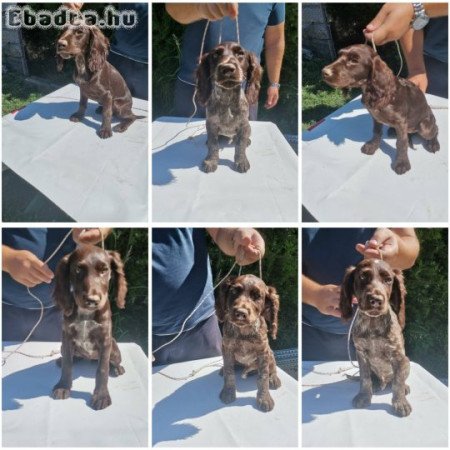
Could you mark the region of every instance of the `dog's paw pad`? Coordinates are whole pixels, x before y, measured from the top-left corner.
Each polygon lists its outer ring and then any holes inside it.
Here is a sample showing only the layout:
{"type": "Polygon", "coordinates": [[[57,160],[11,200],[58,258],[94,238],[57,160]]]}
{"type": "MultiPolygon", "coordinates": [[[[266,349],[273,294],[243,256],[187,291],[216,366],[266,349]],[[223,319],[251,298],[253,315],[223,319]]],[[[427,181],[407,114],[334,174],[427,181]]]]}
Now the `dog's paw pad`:
{"type": "Polygon", "coordinates": [[[218,165],[217,161],[209,160],[204,160],[202,166],[202,171],[206,173],[210,173],[216,171],[218,165]]]}
{"type": "Polygon", "coordinates": [[[278,389],[280,386],[281,388],[281,382],[277,375],[273,375],[269,380],[269,388],[272,389],[278,389]]]}
{"type": "Polygon", "coordinates": [[[409,403],[406,399],[401,399],[403,400],[393,401],[393,403],[392,403],[395,414],[400,417],[405,417],[411,414],[412,409],[409,403]]]}
{"type": "Polygon", "coordinates": [[[400,175],[405,173],[411,169],[411,167],[410,163],[408,159],[403,159],[399,161],[397,161],[395,162],[393,168],[396,173],[400,175]]]}
{"type": "Polygon", "coordinates": [[[246,159],[244,160],[243,160],[235,162],[235,167],[237,172],[242,173],[243,173],[247,172],[250,168],[250,164],[248,160],[246,159]]]}
{"type": "Polygon", "coordinates": [[[257,397],[257,402],[258,408],[262,411],[266,412],[271,411],[274,407],[274,401],[270,395],[265,396],[257,397]]]}
{"type": "Polygon", "coordinates": [[[371,397],[369,394],[359,393],[353,398],[353,399],[352,403],[355,408],[364,408],[370,406],[371,402],[371,397]]]}
{"type": "Polygon", "coordinates": [[[70,396],[70,389],[62,388],[55,388],[52,393],[52,397],[55,399],[59,400],[64,399],[68,399],[70,396]]]}
{"type": "Polygon", "coordinates": [[[112,135],[112,130],[110,129],[100,129],[98,132],[99,137],[103,139],[106,139],[111,137],[112,135]]]}
{"type": "Polygon", "coordinates": [[[103,394],[98,394],[94,393],[92,399],[91,405],[94,410],[99,410],[104,409],[112,404],[112,402],[109,393],[103,394]]]}
{"type": "Polygon", "coordinates": [[[227,388],[223,388],[220,394],[220,398],[222,401],[222,402],[227,404],[235,401],[236,399],[236,391],[235,389],[227,388]]]}
{"type": "Polygon", "coordinates": [[[71,115],[69,119],[70,121],[75,122],[80,122],[83,118],[84,116],[80,114],[74,113],[76,114],[71,115]]]}
{"type": "Polygon", "coordinates": [[[373,155],[378,148],[378,145],[373,144],[371,143],[367,143],[362,146],[361,151],[364,154],[369,155],[373,155]]]}

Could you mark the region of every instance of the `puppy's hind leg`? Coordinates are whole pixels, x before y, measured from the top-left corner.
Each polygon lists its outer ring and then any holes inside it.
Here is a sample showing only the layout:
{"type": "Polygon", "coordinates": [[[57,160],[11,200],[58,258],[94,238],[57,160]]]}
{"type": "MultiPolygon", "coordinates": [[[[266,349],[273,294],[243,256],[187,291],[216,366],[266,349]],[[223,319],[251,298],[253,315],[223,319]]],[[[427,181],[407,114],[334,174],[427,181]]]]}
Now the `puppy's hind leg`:
{"type": "Polygon", "coordinates": [[[119,376],[125,373],[125,370],[121,364],[122,359],[121,358],[121,354],[116,341],[112,338],[112,347],[110,359],[110,364],[112,367],[116,376],[119,376]]]}
{"type": "Polygon", "coordinates": [[[269,388],[272,389],[277,389],[281,386],[281,382],[278,376],[277,377],[276,366],[276,362],[272,350],[271,353],[269,363],[269,388]]]}

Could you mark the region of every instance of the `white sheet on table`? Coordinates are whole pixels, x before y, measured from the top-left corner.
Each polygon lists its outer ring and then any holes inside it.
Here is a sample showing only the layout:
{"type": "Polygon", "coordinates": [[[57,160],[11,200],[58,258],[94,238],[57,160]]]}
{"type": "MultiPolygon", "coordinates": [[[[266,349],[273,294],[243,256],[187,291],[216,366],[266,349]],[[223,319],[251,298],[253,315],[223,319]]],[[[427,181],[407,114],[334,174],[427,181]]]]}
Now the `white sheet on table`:
{"type": "MultiPolygon", "coordinates": [[[[90,221],[143,222],[147,220],[148,198],[148,118],[135,121],[125,133],[114,133],[111,138],[104,140],[99,138],[96,133],[101,126],[101,115],[94,113],[98,104],[89,101],[85,119],[80,123],[73,123],[67,119],[78,109],[79,89],[76,85],[70,84],[35,101],[21,110],[3,117],[3,162],[25,180],[39,190],[65,212],[78,221],[90,221]]],[[[136,115],[148,116],[148,102],[133,98],[133,110],[136,115]]],[[[119,121],[113,118],[113,125],[119,121]]]]}
{"type": "MultiPolygon", "coordinates": [[[[415,150],[408,149],[408,153],[412,169],[404,175],[398,175],[390,168],[395,156],[396,139],[386,137],[387,127],[384,127],[384,134],[381,148],[372,156],[361,154],[360,147],[372,137],[372,119],[358,97],[340,108],[311,130],[303,132],[302,157],[302,200],[304,205],[318,221],[448,221],[448,109],[433,109],[439,128],[439,138],[441,150],[434,154],[427,152],[420,141],[415,139],[415,150]]],[[[448,106],[448,100],[427,94],[428,104],[443,108],[448,106]]]]}
{"type": "Polygon", "coordinates": [[[237,391],[236,402],[226,405],[219,400],[219,394],[223,386],[223,378],[219,374],[219,368],[215,366],[204,367],[214,362],[221,362],[221,357],[192,361],[153,368],[152,382],[153,402],[152,420],[153,428],[153,446],[177,447],[297,447],[298,425],[298,382],[278,368],[278,372],[282,385],[279,389],[270,391],[275,403],[274,409],[266,414],[256,409],[256,375],[250,375],[247,380],[240,379],[240,371],[236,373],[237,391]],[[193,371],[203,367],[195,377],[187,380],[175,381],[162,376],[159,372],[178,377],[184,377],[193,371]]]}
{"type": "MultiPolygon", "coordinates": [[[[64,400],[54,400],[50,396],[53,387],[60,378],[61,370],[55,363],[56,356],[42,359],[35,359],[16,354],[12,355],[3,367],[2,392],[3,397],[2,408],[2,445],[8,447],[68,447],[144,447],[148,445],[148,359],[137,344],[119,344],[123,360],[122,364],[126,372],[123,376],[109,378],[108,385],[113,405],[101,411],[94,411],[89,405],[95,382],[96,362],[82,361],[75,363],[73,386],[70,399],[64,400]]],[[[60,343],[29,342],[22,347],[21,351],[36,355],[48,354],[53,350],[59,350],[60,343]]],[[[16,348],[15,344],[4,349],[16,348]]]]}
{"type": "Polygon", "coordinates": [[[252,122],[251,144],[246,151],[251,167],[244,175],[233,170],[234,146],[227,146],[220,151],[220,162],[216,172],[208,174],[201,172],[200,166],[207,153],[205,120],[192,120],[187,130],[185,118],[163,117],[153,122],[153,155],[152,159],[153,187],[153,220],[158,221],[255,221],[274,222],[298,220],[298,185],[297,156],[276,126],[269,122],[252,122]],[[195,139],[188,138],[196,131],[195,139]]]}
{"type": "Polygon", "coordinates": [[[302,446],[310,447],[448,447],[448,388],[419,365],[411,362],[411,372],[406,382],[412,390],[407,397],[412,407],[412,412],[410,416],[402,418],[393,415],[391,407],[392,393],[390,389],[373,395],[371,407],[364,409],[353,409],[351,401],[359,391],[359,382],[347,380],[344,374],[354,374],[357,370],[347,361],[322,363],[304,362],[302,382],[303,387],[302,402],[302,446]],[[344,373],[330,375],[340,368],[351,368],[344,373]],[[323,374],[314,373],[312,369],[323,374]]]}

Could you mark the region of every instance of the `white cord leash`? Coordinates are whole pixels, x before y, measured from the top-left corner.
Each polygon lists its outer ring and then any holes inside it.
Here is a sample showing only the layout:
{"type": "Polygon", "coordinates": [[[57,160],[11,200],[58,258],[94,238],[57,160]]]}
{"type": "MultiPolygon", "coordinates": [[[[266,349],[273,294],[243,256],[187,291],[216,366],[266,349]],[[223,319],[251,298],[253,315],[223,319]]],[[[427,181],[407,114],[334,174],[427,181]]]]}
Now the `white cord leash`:
{"type": "MultiPolygon", "coordinates": [[[[41,322],[43,318],[44,312],[44,307],[43,303],[36,295],[31,292],[29,287],[27,287],[27,291],[29,295],[39,303],[40,307],[40,315],[38,320],[29,333],[25,339],[15,350],[9,351],[2,351],[8,355],[2,358],[2,365],[5,365],[6,361],[10,357],[14,354],[20,354],[29,357],[34,358],[38,358],[51,357],[60,353],[60,351],[52,350],[49,354],[43,355],[33,355],[22,352],[20,350],[24,344],[28,342],[34,332],[41,322]]],[[[66,234],[61,242],[51,254],[43,263],[47,265],[59,251],[72,233],[74,229],[70,229],[70,231],[66,234]]],[[[101,241],[103,251],[104,249],[104,238],[102,230],[98,227],[101,237],[101,241]]]]}
{"type": "MultiPolygon", "coordinates": [[[[400,67],[396,75],[398,78],[403,69],[403,59],[399,44],[397,40],[393,41],[395,42],[397,49],[398,54],[400,61],[400,67]]],[[[378,54],[376,46],[374,42],[374,33],[376,32],[373,32],[371,37],[371,41],[373,49],[378,54]]]]}

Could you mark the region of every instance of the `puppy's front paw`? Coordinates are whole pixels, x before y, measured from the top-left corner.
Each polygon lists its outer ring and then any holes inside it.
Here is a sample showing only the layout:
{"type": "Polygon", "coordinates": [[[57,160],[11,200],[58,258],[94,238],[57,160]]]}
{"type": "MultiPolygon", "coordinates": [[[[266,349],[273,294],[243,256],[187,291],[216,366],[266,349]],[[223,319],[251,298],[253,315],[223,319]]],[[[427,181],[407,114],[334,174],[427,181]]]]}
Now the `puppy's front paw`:
{"type": "Polygon", "coordinates": [[[405,417],[409,415],[412,411],[412,409],[409,403],[406,399],[396,400],[392,402],[392,403],[394,411],[395,414],[400,417],[405,417]]]}
{"type": "Polygon", "coordinates": [[[410,164],[409,159],[405,158],[407,159],[399,159],[395,161],[393,168],[396,173],[400,175],[405,173],[411,169],[411,165],[410,164]]]}
{"type": "Polygon", "coordinates": [[[67,399],[70,397],[70,389],[58,387],[56,387],[53,389],[52,396],[53,398],[58,400],[67,399]]]}
{"type": "Polygon", "coordinates": [[[352,403],[355,408],[364,408],[370,406],[371,402],[371,396],[370,394],[362,393],[358,393],[353,399],[352,403]]]}
{"type": "Polygon", "coordinates": [[[245,157],[241,159],[235,161],[235,167],[237,172],[243,173],[247,172],[250,168],[250,165],[248,159],[245,157]]]}
{"type": "Polygon", "coordinates": [[[375,152],[379,147],[380,146],[376,144],[369,141],[362,146],[361,151],[364,154],[369,155],[373,155],[375,152]]]}
{"type": "Polygon", "coordinates": [[[205,159],[203,162],[202,167],[202,171],[206,173],[210,173],[216,171],[218,164],[216,160],[209,160],[205,159]]]}
{"type": "Polygon", "coordinates": [[[99,137],[103,139],[106,139],[111,137],[112,136],[112,132],[111,128],[101,128],[98,132],[99,137]]]}
{"type": "Polygon", "coordinates": [[[235,388],[226,388],[224,387],[221,392],[220,394],[220,398],[222,401],[222,402],[226,404],[234,402],[236,399],[236,392],[235,388]]]}
{"type": "Polygon", "coordinates": [[[269,388],[272,389],[278,389],[280,386],[281,388],[281,382],[277,375],[275,374],[269,378],[269,388]]]}
{"type": "Polygon", "coordinates": [[[274,402],[270,394],[265,395],[257,396],[257,404],[259,409],[265,412],[271,411],[274,407],[274,402]]]}
{"type": "Polygon", "coordinates": [[[84,115],[79,113],[75,113],[71,115],[69,120],[73,122],[80,122],[84,117],[84,115]]]}
{"type": "Polygon", "coordinates": [[[95,410],[99,410],[104,409],[112,404],[112,402],[110,396],[108,392],[98,393],[94,392],[91,403],[92,408],[95,410]]]}
{"type": "Polygon", "coordinates": [[[425,142],[425,149],[429,152],[434,153],[440,150],[440,145],[437,139],[436,138],[425,142]]]}
{"type": "Polygon", "coordinates": [[[114,374],[117,376],[119,376],[125,373],[125,368],[124,370],[123,366],[119,365],[120,366],[114,367],[114,374]]]}

